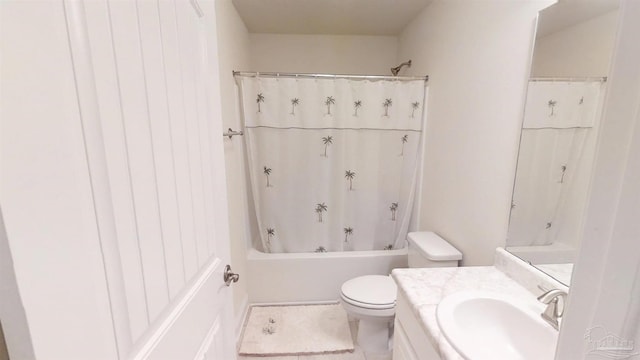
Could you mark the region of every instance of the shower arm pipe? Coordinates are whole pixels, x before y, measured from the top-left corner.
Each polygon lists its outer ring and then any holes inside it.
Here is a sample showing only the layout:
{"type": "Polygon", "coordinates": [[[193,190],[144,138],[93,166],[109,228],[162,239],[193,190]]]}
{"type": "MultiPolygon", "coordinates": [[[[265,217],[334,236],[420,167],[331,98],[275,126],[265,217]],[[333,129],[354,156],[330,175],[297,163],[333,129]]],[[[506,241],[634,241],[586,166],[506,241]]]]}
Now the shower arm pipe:
{"type": "Polygon", "coordinates": [[[409,61],[404,62],[397,66],[390,69],[391,72],[393,76],[397,76],[400,71],[404,66],[411,67],[412,63],[412,60],[407,60],[409,61]]]}
{"type": "Polygon", "coordinates": [[[428,76],[398,76],[376,75],[351,75],[329,74],[296,73],[261,72],[232,71],[233,76],[256,77],[273,77],[294,78],[339,79],[362,80],[384,80],[407,81],[423,80],[423,81],[427,82],[429,78],[428,76]]]}
{"type": "Polygon", "coordinates": [[[529,81],[537,82],[542,81],[548,81],[555,82],[553,81],[562,82],[576,82],[595,81],[606,82],[608,77],[604,76],[605,77],[530,77],[529,81]]]}

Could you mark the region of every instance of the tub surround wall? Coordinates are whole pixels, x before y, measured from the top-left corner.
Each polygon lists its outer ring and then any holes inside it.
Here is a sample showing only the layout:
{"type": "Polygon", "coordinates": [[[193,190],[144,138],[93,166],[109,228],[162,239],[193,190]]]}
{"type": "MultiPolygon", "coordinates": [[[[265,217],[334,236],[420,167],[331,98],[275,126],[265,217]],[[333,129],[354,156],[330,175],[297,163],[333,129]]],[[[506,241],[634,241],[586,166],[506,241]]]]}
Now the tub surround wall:
{"type": "MultiPolygon", "coordinates": [[[[463,359],[442,334],[436,318],[436,307],[447,296],[461,291],[474,290],[493,292],[516,298],[530,301],[543,292],[536,285],[554,288],[564,288],[561,284],[500,248],[495,251],[495,266],[450,268],[410,269],[394,269],[392,275],[398,286],[399,298],[408,301],[404,304],[409,307],[427,335],[431,343],[442,359],[447,360],[459,360],[463,359]]],[[[544,306],[540,303],[542,311],[544,306]]]]}
{"type": "MultiPolygon", "coordinates": [[[[245,170],[243,138],[239,136],[224,140],[225,161],[228,202],[231,260],[233,271],[241,275],[241,281],[232,285],[235,317],[239,324],[248,305],[247,273],[246,260],[247,247],[250,242],[250,227],[248,212],[247,184],[245,170]]],[[[238,130],[242,128],[238,107],[236,87],[232,71],[249,67],[249,33],[230,0],[216,1],[217,29],[219,50],[218,55],[219,62],[221,106],[223,126],[222,132],[229,128],[238,130]]],[[[237,331],[242,327],[237,325],[237,331]]]]}
{"type": "Polygon", "coordinates": [[[399,37],[399,59],[413,59],[413,67],[406,69],[406,75],[429,75],[429,103],[426,146],[421,216],[419,228],[435,231],[450,242],[464,254],[463,265],[488,265],[492,263],[494,250],[505,243],[524,101],[532,49],[535,19],[539,10],[549,5],[553,1],[528,1],[510,2],[490,0],[478,2],[458,1],[434,1],[411,22],[399,37]]]}

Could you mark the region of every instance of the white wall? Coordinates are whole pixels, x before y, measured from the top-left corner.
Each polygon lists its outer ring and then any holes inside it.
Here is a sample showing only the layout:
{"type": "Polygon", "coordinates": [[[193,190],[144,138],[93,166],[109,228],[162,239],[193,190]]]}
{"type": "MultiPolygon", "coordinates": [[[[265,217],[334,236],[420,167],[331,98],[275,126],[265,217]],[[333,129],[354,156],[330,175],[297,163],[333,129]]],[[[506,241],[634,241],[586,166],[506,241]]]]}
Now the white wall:
{"type": "Polygon", "coordinates": [[[397,65],[397,38],[392,36],[352,36],[330,35],[294,35],[272,34],[251,34],[251,70],[269,72],[320,73],[343,74],[366,74],[391,75],[390,68],[397,65]]]}
{"type": "MultiPolygon", "coordinates": [[[[245,173],[244,140],[240,135],[230,139],[224,138],[224,146],[227,186],[229,222],[231,246],[231,265],[234,272],[240,274],[240,282],[233,284],[233,294],[235,318],[240,321],[247,304],[248,299],[246,258],[247,248],[250,243],[250,227],[247,220],[248,214],[247,198],[246,193],[248,177],[245,173]]],[[[248,31],[230,0],[217,0],[216,6],[218,41],[218,56],[220,77],[222,122],[223,128],[218,131],[222,132],[229,128],[236,130],[242,129],[241,120],[238,110],[237,91],[232,71],[250,68],[249,59],[249,52],[250,44],[248,31]]]]}
{"type": "Polygon", "coordinates": [[[511,2],[492,0],[488,1],[435,1],[419,14],[402,33],[399,41],[399,59],[412,59],[414,64],[406,73],[411,75],[426,74],[430,76],[426,151],[420,228],[435,231],[462,251],[465,265],[486,265],[492,263],[495,248],[505,244],[525,92],[528,77],[535,20],[539,10],[549,5],[552,1],[525,1],[511,2]]]}
{"type": "Polygon", "coordinates": [[[536,39],[532,68],[532,77],[570,77],[607,76],[614,45],[618,19],[618,11],[616,10],[577,24],[540,38],[536,39]]]}
{"type": "Polygon", "coordinates": [[[637,353],[640,337],[640,253],[637,249],[640,236],[640,224],[637,217],[640,212],[640,66],[640,43],[637,38],[640,28],[640,2],[633,0],[622,0],[621,19],[616,48],[613,58],[599,139],[581,250],[573,275],[567,309],[561,329],[556,359],[603,359],[602,355],[591,351],[595,344],[584,338],[589,329],[596,327],[591,340],[597,341],[609,333],[623,340],[637,341],[632,352],[620,352],[622,356],[637,353]]]}

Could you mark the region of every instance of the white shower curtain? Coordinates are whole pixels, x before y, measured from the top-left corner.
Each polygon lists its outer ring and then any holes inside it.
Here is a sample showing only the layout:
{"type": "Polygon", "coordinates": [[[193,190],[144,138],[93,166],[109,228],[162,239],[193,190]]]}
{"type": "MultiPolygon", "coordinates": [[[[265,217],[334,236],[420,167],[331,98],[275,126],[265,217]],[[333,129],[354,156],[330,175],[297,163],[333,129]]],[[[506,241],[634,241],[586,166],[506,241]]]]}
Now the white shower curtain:
{"type": "Polygon", "coordinates": [[[570,243],[579,236],[582,215],[586,199],[583,195],[587,190],[593,159],[597,129],[597,115],[599,111],[603,83],[599,81],[575,82],[534,81],[529,83],[518,161],[508,238],[509,245],[514,246],[547,245],[557,242],[570,243]]]}
{"type": "Polygon", "coordinates": [[[410,219],[422,129],[425,92],[425,81],[382,81],[306,78],[242,77],[240,84],[245,125],[249,170],[263,249],[268,252],[312,252],[387,249],[403,246],[410,219]]]}

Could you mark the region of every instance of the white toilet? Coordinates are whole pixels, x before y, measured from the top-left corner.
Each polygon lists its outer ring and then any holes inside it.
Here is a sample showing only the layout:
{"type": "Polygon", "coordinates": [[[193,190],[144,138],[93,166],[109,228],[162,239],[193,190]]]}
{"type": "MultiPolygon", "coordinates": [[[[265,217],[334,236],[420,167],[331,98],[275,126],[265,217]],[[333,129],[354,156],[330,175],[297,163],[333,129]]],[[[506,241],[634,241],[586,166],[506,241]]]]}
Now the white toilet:
{"type": "MultiPolygon", "coordinates": [[[[384,353],[390,351],[389,340],[392,335],[390,331],[395,315],[395,306],[397,289],[395,283],[390,276],[376,275],[367,275],[354,278],[345,282],[341,288],[341,302],[344,308],[351,317],[359,320],[358,332],[356,341],[365,352],[378,353],[384,353]]],[[[459,262],[462,258],[462,254],[450,244],[433,232],[412,232],[407,235],[408,243],[408,264],[410,268],[441,267],[457,267],[459,262]]]]}

